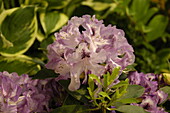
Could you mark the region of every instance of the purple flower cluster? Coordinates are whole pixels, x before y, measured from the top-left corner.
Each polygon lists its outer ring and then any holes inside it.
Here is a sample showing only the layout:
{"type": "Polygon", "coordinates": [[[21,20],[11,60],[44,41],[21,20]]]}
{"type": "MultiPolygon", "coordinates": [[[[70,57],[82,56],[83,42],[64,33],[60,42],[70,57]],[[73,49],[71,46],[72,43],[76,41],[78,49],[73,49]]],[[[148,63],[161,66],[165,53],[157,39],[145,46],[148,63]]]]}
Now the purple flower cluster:
{"type": "Polygon", "coordinates": [[[135,105],[143,107],[146,110],[151,113],[168,113],[166,112],[165,112],[163,108],[157,106],[166,100],[168,95],[166,94],[162,91],[158,89],[158,82],[155,80],[157,80],[157,76],[155,74],[151,73],[146,74],[142,73],[135,72],[131,72],[129,75],[129,78],[130,84],[134,84],[143,86],[145,88],[145,92],[141,98],[142,98],[142,102],[139,104],[133,104],[131,105],[135,105]]]}
{"type": "Polygon", "coordinates": [[[78,89],[80,86],[80,76],[81,74],[85,75],[83,82],[84,84],[87,80],[87,75],[91,73],[95,74],[95,75],[99,76],[103,75],[106,71],[112,71],[113,67],[120,66],[122,70],[123,69],[128,65],[132,64],[133,63],[135,58],[133,53],[133,49],[131,45],[129,45],[125,37],[123,30],[118,29],[114,26],[109,25],[106,27],[103,23],[103,21],[100,21],[95,18],[95,16],[92,17],[88,15],[84,15],[83,17],[74,17],[69,21],[67,25],[62,28],[59,33],[55,33],[56,41],[47,47],[48,51],[48,57],[49,61],[46,65],[47,68],[55,70],[55,72],[60,74],[61,75],[57,78],[60,79],[64,79],[71,78],[71,81],[69,85],[69,90],[73,91],[78,89]]]}
{"type": "Polygon", "coordinates": [[[31,80],[28,75],[24,74],[20,76],[19,77],[17,73],[13,73],[9,74],[8,72],[4,71],[5,72],[0,72],[0,112],[7,113],[26,113],[35,112],[39,112],[43,113],[49,111],[48,104],[50,99],[50,95],[49,95],[47,90],[45,87],[45,86],[48,82],[48,80],[31,80]]]}

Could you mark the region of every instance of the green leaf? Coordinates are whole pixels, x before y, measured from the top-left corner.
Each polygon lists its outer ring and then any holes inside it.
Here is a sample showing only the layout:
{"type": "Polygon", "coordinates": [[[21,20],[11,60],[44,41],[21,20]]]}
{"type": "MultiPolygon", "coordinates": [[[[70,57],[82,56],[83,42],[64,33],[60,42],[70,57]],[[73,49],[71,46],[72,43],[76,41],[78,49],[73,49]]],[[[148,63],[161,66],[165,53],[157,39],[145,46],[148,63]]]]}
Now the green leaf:
{"type": "Polygon", "coordinates": [[[90,78],[89,76],[88,83],[89,86],[91,92],[92,91],[94,90],[94,81],[91,76],[90,78]]]}
{"type": "Polygon", "coordinates": [[[118,98],[122,97],[127,91],[127,89],[128,85],[125,85],[123,86],[118,89],[118,93],[119,93],[117,97],[118,98]]]}
{"type": "Polygon", "coordinates": [[[7,71],[11,73],[12,72],[16,72],[20,75],[22,74],[26,74],[26,73],[31,75],[36,73],[38,73],[36,72],[40,70],[40,66],[38,65],[34,62],[33,63],[33,59],[27,56],[21,55],[13,57],[5,57],[1,56],[0,59],[0,68],[1,66],[0,70],[1,72],[3,71],[7,71]]]}
{"type": "MultiPolygon", "coordinates": [[[[121,84],[115,87],[116,88],[117,88],[114,94],[112,95],[111,100],[109,104],[110,105],[111,105],[116,102],[118,102],[115,100],[117,100],[123,96],[125,93],[126,95],[127,90],[127,86],[128,86],[126,82],[125,86],[123,83],[121,86],[121,84]]],[[[125,81],[120,81],[123,82],[125,81]]]]}
{"type": "Polygon", "coordinates": [[[144,19],[142,21],[145,25],[149,20],[158,10],[158,8],[152,7],[154,8],[150,8],[147,12],[144,19]]]}
{"type": "Polygon", "coordinates": [[[106,88],[110,85],[112,84],[112,81],[113,83],[118,76],[119,74],[120,67],[115,67],[112,71],[112,72],[111,76],[109,72],[106,72],[108,73],[103,75],[104,79],[104,85],[103,83],[104,87],[105,88],[106,88]]]}
{"type": "Polygon", "coordinates": [[[96,11],[101,11],[106,9],[110,7],[110,3],[101,2],[97,2],[93,1],[95,2],[88,1],[84,1],[83,3],[82,1],[82,5],[85,5],[90,7],[96,11]]]}
{"type": "Polygon", "coordinates": [[[37,40],[40,42],[41,42],[45,39],[49,37],[45,36],[45,34],[44,34],[42,29],[40,29],[41,28],[39,24],[39,28],[37,31],[36,36],[37,40]]]}
{"type": "Polygon", "coordinates": [[[17,4],[17,1],[19,0],[11,0],[13,1],[7,0],[3,0],[3,4],[5,9],[8,9],[13,8],[18,6],[20,4],[17,4]]]}
{"type": "MultiPolygon", "coordinates": [[[[128,74],[130,71],[136,71],[135,66],[138,64],[134,63],[131,65],[125,66],[127,67],[123,70],[123,74],[128,74]]],[[[120,78],[121,74],[119,77],[120,80],[121,76],[120,78]]],[[[124,75],[126,76],[128,75],[124,75]]],[[[126,78],[127,78],[128,77],[126,77],[126,78]]]]}
{"type": "Polygon", "coordinates": [[[149,113],[145,111],[142,107],[130,105],[124,105],[119,107],[118,106],[117,111],[125,113],[149,113]]]}
{"type": "Polygon", "coordinates": [[[126,98],[124,99],[120,99],[116,101],[126,104],[134,103],[138,103],[140,101],[134,98],[126,98]]]}
{"type": "Polygon", "coordinates": [[[6,48],[13,47],[13,43],[8,40],[0,33],[0,42],[2,46],[2,48],[6,48]]]}
{"type": "Polygon", "coordinates": [[[148,49],[154,52],[155,52],[155,50],[154,45],[153,47],[150,43],[144,42],[143,41],[143,45],[148,49]]]}
{"type": "Polygon", "coordinates": [[[53,34],[49,36],[43,40],[42,41],[40,44],[40,49],[42,49],[46,50],[46,49],[48,45],[53,43],[55,39],[55,36],[53,34]]]}
{"type": "Polygon", "coordinates": [[[158,54],[159,58],[162,58],[159,60],[163,60],[167,61],[165,60],[170,59],[170,48],[165,48],[161,49],[159,52],[158,50],[157,56],[158,54]]]}
{"type": "Polygon", "coordinates": [[[114,80],[115,82],[115,80],[118,76],[120,72],[119,73],[120,67],[115,67],[113,70],[111,76],[110,74],[109,83],[110,85],[114,80]]]}
{"type": "Polygon", "coordinates": [[[55,109],[51,112],[49,113],[88,113],[87,108],[88,110],[88,107],[84,105],[65,105],[61,107],[55,109]]]}
{"type": "Polygon", "coordinates": [[[44,68],[42,69],[36,73],[33,77],[33,79],[43,79],[50,78],[54,78],[58,76],[58,74],[57,74],[52,70],[44,68]]]}
{"type": "MultiPolygon", "coordinates": [[[[2,45],[2,48],[6,48],[13,47],[13,43],[6,39],[1,32],[1,26],[0,28],[0,45],[2,45]]],[[[1,25],[4,19],[13,12],[19,8],[11,8],[13,9],[4,10],[0,15],[0,25],[1,25]]]]}
{"type": "Polygon", "coordinates": [[[81,84],[81,88],[75,91],[71,91],[68,89],[69,81],[67,80],[60,80],[59,82],[61,86],[63,86],[66,91],[72,96],[76,99],[84,103],[88,103],[88,100],[85,95],[88,95],[87,87],[82,85],[81,84]]]}
{"type": "Polygon", "coordinates": [[[121,98],[121,99],[130,98],[137,98],[142,96],[145,90],[145,88],[139,85],[129,85],[127,89],[127,93],[124,94],[121,98]]]}
{"type": "Polygon", "coordinates": [[[117,84],[112,86],[111,88],[115,89],[120,87],[127,86],[129,85],[128,81],[121,81],[117,84]]]}
{"type": "Polygon", "coordinates": [[[101,19],[105,19],[107,16],[115,11],[116,11],[116,9],[118,5],[117,3],[110,3],[110,8],[99,18],[101,19]]]}
{"type": "Polygon", "coordinates": [[[107,88],[109,84],[108,79],[110,75],[110,74],[111,73],[107,72],[108,73],[103,75],[104,79],[104,88],[107,88]]]}
{"type": "Polygon", "coordinates": [[[63,10],[64,13],[69,17],[71,17],[76,8],[81,5],[82,0],[69,0],[69,1],[67,5],[63,10]]]}
{"type": "Polygon", "coordinates": [[[0,14],[4,9],[3,1],[1,0],[0,0],[0,14]]]}
{"type": "Polygon", "coordinates": [[[159,89],[168,94],[168,97],[170,97],[170,86],[166,86],[159,89]]]}
{"type": "Polygon", "coordinates": [[[61,9],[65,7],[66,7],[66,5],[71,1],[69,0],[58,0],[60,1],[54,0],[48,0],[48,10],[51,10],[58,9],[56,10],[61,9]]]}
{"type": "Polygon", "coordinates": [[[95,80],[100,84],[102,84],[99,78],[97,78],[99,77],[93,74],[89,74],[89,77],[94,80],[95,80]]]}
{"type": "MultiPolygon", "coordinates": [[[[1,13],[0,14],[0,27],[2,23],[5,18],[19,8],[13,8],[11,9],[5,10],[1,13]]],[[[1,27],[0,29],[1,31],[1,27]]]]}
{"type": "Polygon", "coordinates": [[[91,98],[93,99],[94,95],[94,94],[91,89],[92,88],[87,87],[90,97],[91,98]]]}
{"type": "MultiPolygon", "coordinates": [[[[64,103],[61,105],[81,105],[81,102],[71,96],[72,95],[66,94],[68,95],[63,97],[65,97],[64,103]]],[[[63,94],[62,93],[62,95],[63,95],[63,94]]]]}
{"type": "Polygon", "coordinates": [[[114,11],[120,13],[118,14],[123,14],[123,16],[125,12],[128,7],[128,6],[131,1],[132,0],[119,0],[118,5],[115,9],[114,11]]]}
{"type": "Polygon", "coordinates": [[[168,22],[168,17],[166,17],[162,15],[156,15],[150,22],[148,26],[146,27],[151,30],[149,31],[151,32],[148,32],[146,36],[146,40],[149,42],[155,40],[160,37],[162,36],[165,31],[166,26],[167,28],[168,22]]]}
{"type": "Polygon", "coordinates": [[[60,28],[67,22],[68,18],[65,14],[57,12],[58,11],[55,11],[51,12],[41,12],[40,15],[40,21],[42,25],[43,29],[47,35],[59,29],[60,28]]]}
{"type": "Polygon", "coordinates": [[[33,7],[27,7],[23,8],[20,8],[14,11],[11,15],[7,16],[6,17],[3,21],[1,27],[1,32],[2,34],[5,38],[7,40],[13,44],[14,45],[8,48],[3,48],[1,45],[0,48],[0,54],[4,55],[5,56],[13,56],[17,55],[22,54],[28,50],[33,43],[35,39],[37,27],[37,23],[35,13],[35,8],[33,7]]]}
{"type": "Polygon", "coordinates": [[[100,94],[99,95],[103,96],[101,97],[107,97],[110,101],[111,99],[107,93],[102,91],[98,93],[100,94]]]}
{"type": "Polygon", "coordinates": [[[26,6],[30,5],[35,6],[39,8],[46,8],[48,6],[48,2],[47,1],[49,0],[19,0],[20,4],[21,4],[25,6],[26,6]]]}
{"type": "Polygon", "coordinates": [[[149,0],[132,0],[132,4],[130,10],[131,15],[133,15],[133,17],[135,21],[135,22],[139,22],[143,20],[144,19],[146,14],[147,14],[149,6],[149,0]]]}

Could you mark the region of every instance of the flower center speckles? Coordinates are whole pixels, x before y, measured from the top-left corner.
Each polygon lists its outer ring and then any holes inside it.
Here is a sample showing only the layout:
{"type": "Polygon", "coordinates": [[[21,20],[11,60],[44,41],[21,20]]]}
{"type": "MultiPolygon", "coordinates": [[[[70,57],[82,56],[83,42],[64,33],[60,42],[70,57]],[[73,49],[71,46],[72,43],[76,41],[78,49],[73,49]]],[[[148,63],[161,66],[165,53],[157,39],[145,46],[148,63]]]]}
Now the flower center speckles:
{"type": "Polygon", "coordinates": [[[89,52],[85,52],[85,50],[83,50],[81,57],[82,59],[86,57],[90,58],[88,57],[90,57],[90,53],[89,52]]]}

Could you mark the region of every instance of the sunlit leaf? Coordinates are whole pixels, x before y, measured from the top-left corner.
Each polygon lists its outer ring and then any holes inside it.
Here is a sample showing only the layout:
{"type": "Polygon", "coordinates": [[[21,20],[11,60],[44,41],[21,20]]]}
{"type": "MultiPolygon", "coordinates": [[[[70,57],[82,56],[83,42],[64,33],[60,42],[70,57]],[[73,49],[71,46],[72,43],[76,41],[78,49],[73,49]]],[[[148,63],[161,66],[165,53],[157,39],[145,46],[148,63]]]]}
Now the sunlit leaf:
{"type": "Polygon", "coordinates": [[[80,5],[82,1],[83,0],[70,0],[72,1],[69,0],[68,4],[66,6],[63,10],[64,13],[69,17],[71,17],[73,13],[78,6],[80,6],[80,5]]]}
{"type": "Polygon", "coordinates": [[[94,81],[91,76],[90,78],[89,76],[88,83],[89,86],[91,92],[92,91],[94,90],[94,81]]]}
{"type": "Polygon", "coordinates": [[[1,32],[0,34],[0,43],[2,46],[2,48],[6,48],[13,47],[13,43],[6,39],[2,34],[1,32]]]}
{"type": "Polygon", "coordinates": [[[90,87],[87,87],[87,89],[89,93],[90,97],[93,97],[93,95],[92,91],[90,87]]]}
{"type": "Polygon", "coordinates": [[[91,77],[91,79],[95,80],[100,84],[102,84],[100,80],[97,75],[91,74],[89,74],[89,77],[91,77]]]}
{"type": "Polygon", "coordinates": [[[59,29],[60,28],[67,22],[68,18],[65,14],[57,12],[58,11],[54,11],[52,12],[41,12],[40,15],[40,19],[43,29],[47,35],[59,29]]]}
{"type": "MultiPolygon", "coordinates": [[[[115,100],[117,100],[123,96],[123,95],[127,93],[127,86],[129,85],[125,84],[125,85],[121,83],[120,85],[117,85],[117,89],[116,89],[114,94],[112,95],[111,100],[109,104],[110,105],[111,105],[116,102],[119,102],[115,100]]],[[[124,82],[126,81],[122,81],[120,82],[124,82]]],[[[115,88],[116,88],[116,87],[115,86],[115,88]]]]}
{"type": "Polygon", "coordinates": [[[47,38],[47,34],[46,37],[44,33],[42,33],[42,32],[40,28],[40,26],[38,30],[37,29],[36,37],[39,42],[40,42],[47,38]]]}
{"type": "Polygon", "coordinates": [[[3,1],[1,0],[0,0],[0,14],[4,9],[3,1]]]}
{"type": "MultiPolygon", "coordinates": [[[[0,27],[2,23],[5,18],[13,12],[19,8],[11,8],[13,9],[3,10],[2,14],[1,12],[0,15],[0,27]]],[[[0,28],[1,30],[1,26],[0,28]]]]}
{"type": "Polygon", "coordinates": [[[88,6],[97,11],[101,11],[106,9],[110,7],[110,3],[100,2],[95,1],[97,2],[85,1],[81,3],[83,4],[81,5],[85,5],[88,6]]]}
{"type": "Polygon", "coordinates": [[[0,46],[0,54],[7,56],[14,56],[20,54],[21,54],[27,51],[33,43],[35,39],[37,27],[37,23],[35,15],[35,8],[33,7],[27,7],[23,8],[20,8],[16,10],[10,15],[6,17],[3,21],[1,26],[1,30],[2,34],[5,38],[7,40],[13,44],[14,45],[8,48],[2,48],[2,46],[0,46]]]}
{"type": "Polygon", "coordinates": [[[118,100],[117,101],[125,104],[136,103],[140,102],[140,101],[134,98],[127,98],[118,100]]]}
{"type": "Polygon", "coordinates": [[[115,89],[120,87],[127,86],[130,84],[126,81],[120,81],[119,83],[112,86],[111,88],[115,88],[115,89]]]}
{"type": "Polygon", "coordinates": [[[19,0],[20,4],[23,5],[27,5],[25,6],[32,5],[33,5],[40,8],[41,6],[41,8],[45,8],[49,5],[48,4],[47,0],[19,0]]]}
{"type": "Polygon", "coordinates": [[[119,73],[120,67],[115,67],[113,70],[111,76],[110,74],[109,82],[112,83],[118,76],[120,72],[119,73]]]}
{"type": "Polygon", "coordinates": [[[48,9],[51,10],[58,9],[56,10],[61,9],[67,6],[68,3],[69,5],[70,0],[58,0],[60,1],[56,0],[48,0],[48,6],[49,4],[48,9]]]}
{"type": "Polygon", "coordinates": [[[111,99],[107,93],[102,91],[98,93],[100,94],[99,95],[103,96],[101,97],[107,97],[110,101],[111,99]]]}

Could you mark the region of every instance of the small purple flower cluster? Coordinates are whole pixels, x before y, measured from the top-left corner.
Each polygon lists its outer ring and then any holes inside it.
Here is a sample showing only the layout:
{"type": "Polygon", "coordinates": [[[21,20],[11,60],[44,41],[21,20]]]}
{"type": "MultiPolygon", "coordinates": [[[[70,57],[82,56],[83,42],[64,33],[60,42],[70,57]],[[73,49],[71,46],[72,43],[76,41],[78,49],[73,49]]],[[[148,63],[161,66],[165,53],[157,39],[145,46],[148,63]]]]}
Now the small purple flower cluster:
{"type": "Polygon", "coordinates": [[[106,27],[103,23],[103,21],[100,21],[95,18],[95,16],[92,17],[88,15],[84,15],[83,17],[73,17],[68,23],[68,25],[64,26],[59,32],[55,34],[56,40],[55,42],[51,44],[47,47],[48,51],[48,56],[49,62],[46,64],[46,68],[55,70],[55,72],[60,74],[61,75],[57,78],[60,79],[64,79],[71,78],[71,82],[69,86],[69,90],[73,91],[78,89],[80,86],[80,76],[81,74],[85,75],[83,82],[84,84],[87,80],[87,75],[91,73],[95,74],[95,75],[99,76],[103,75],[106,71],[112,71],[113,67],[120,66],[122,70],[123,69],[127,66],[133,63],[135,58],[133,53],[133,49],[131,45],[129,45],[125,37],[123,30],[118,29],[114,26],[109,25],[106,27]]]}
{"type": "Polygon", "coordinates": [[[152,73],[144,74],[145,73],[132,72],[129,74],[129,78],[130,84],[134,84],[143,86],[145,88],[145,92],[142,96],[141,99],[142,97],[142,102],[139,104],[134,103],[131,105],[135,105],[143,107],[145,110],[151,113],[168,113],[166,112],[165,112],[163,108],[159,107],[156,107],[160,104],[166,100],[168,95],[166,94],[162,91],[158,89],[158,82],[156,81],[158,78],[158,76],[152,73]]]}
{"type": "MultiPolygon", "coordinates": [[[[39,112],[43,113],[49,111],[49,106],[48,104],[51,97],[50,98],[49,92],[47,87],[46,89],[46,85],[48,82],[48,80],[32,80],[28,75],[24,74],[20,76],[19,77],[17,73],[13,73],[9,74],[8,72],[4,71],[5,72],[0,72],[0,112],[7,113],[22,113],[39,112]]],[[[50,93],[52,93],[51,90],[50,93]]]]}

